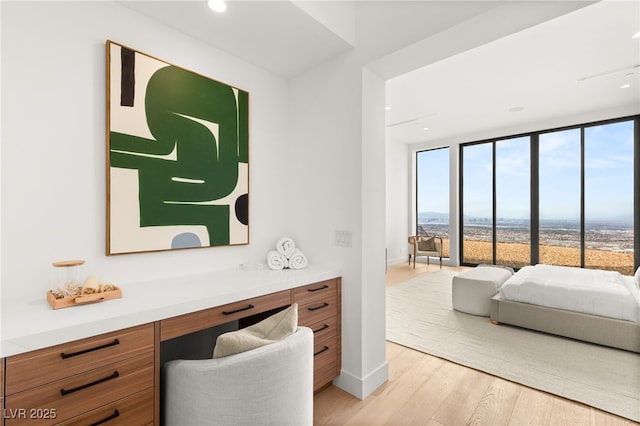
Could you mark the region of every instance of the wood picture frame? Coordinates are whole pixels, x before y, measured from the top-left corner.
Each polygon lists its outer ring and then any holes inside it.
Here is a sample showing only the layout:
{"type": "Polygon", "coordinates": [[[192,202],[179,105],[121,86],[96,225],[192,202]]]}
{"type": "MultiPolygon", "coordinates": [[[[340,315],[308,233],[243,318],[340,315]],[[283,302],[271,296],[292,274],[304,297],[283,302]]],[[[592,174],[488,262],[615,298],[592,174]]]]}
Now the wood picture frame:
{"type": "Polygon", "coordinates": [[[177,66],[111,41],[107,40],[107,225],[106,248],[107,255],[243,244],[249,244],[249,156],[248,152],[249,126],[249,93],[177,66]]]}

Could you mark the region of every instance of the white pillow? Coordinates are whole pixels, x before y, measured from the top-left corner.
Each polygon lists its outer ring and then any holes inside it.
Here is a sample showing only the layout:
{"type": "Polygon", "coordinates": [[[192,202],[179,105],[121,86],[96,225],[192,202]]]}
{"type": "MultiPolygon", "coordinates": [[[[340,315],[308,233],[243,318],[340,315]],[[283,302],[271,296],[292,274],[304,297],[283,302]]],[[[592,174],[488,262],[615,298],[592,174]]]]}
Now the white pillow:
{"type": "Polygon", "coordinates": [[[227,356],[250,350],[279,341],[291,335],[297,330],[298,316],[298,304],[293,304],[288,308],[273,315],[254,325],[235,331],[222,334],[217,338],[213,353],[213,358],[218,358],[227,356]]]}
{"type": "Polygon", "coordinates": [[[635,283],[639,290],[640,288],[640,268],[639,266],[635,273],[634,278],[635,283]]]}

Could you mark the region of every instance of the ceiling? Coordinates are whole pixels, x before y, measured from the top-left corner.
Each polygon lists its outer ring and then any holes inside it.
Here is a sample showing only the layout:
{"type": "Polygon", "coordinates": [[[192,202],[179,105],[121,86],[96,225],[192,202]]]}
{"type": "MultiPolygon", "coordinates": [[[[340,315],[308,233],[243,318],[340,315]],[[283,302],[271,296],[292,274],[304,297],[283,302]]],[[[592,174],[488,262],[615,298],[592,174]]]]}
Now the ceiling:
{"type": "Polygon", "coordinates": [[[551,122],[566,125],[583,123],[572,121],[572,117],[606,117],[607,111],[624,109],[640,113],[640,38],[632,39],[633,35],[640,32],[640,1],[609,1],[594,4],[459,54],[387,81],[387,103],[392,109],[387,112],[388,137],[394,140],[407,142],[455,140],[465,142],[500,136],[508,136],[519,132],[548,129],[551,122]],[[399,126],[393,124],[414,119],[399,126]],[[622,84],[630,84],[627,88],[621,89],[622,84]]]}
{"type": "Polygon", "coordinates": [[[208,9],[205,1],[136,1],[119,1],[119,3],[157,21],[287,79],[292,78],[332,58],[356,50],[362,63],[387,80],[387,139],[404,143],[427,143],[467,137],[473,140],[479,135],[517,127],[523,124],[548,122],[551,118],[578,115],[595,109],[604,110],[626,106],[640,113],[640,38],[632,39],[632,35],[640,31],[640,0],[566,1],[486,1],[482,0],[456,1],[415,0],[411,1],[271,1],[230,0],[226,13],[216,14],[208,9]],[[623,83],[631,84],[630,88],[620,89],[623,83]]]}

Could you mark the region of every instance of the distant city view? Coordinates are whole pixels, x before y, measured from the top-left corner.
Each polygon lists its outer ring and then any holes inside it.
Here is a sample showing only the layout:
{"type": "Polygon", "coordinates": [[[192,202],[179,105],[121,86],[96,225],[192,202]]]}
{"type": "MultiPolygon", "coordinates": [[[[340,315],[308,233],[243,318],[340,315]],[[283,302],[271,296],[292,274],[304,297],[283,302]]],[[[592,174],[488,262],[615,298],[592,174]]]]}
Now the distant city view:
{"type": "MultiPolygon", "coordinates": [[[[633,219],[622,219],[600,220],[585,224],[585,244],[587,249],[604,250],[623,252],[633,252],[634,246],[633,219]]],[[[540,243],[568,247],[580,247],[580,224],[578,220],[540,220],[540,243]]],[[[496,224],[496,230],[500,237],[500,242],[530,242],[530,224],[528,220],[512,219],[497,219],[496,224]]],[[[429,235],[436,235],[449,239],[449,226],[448,215],[435,212],[423,212],[418,214],[418,225],[425,229],[429,235]]],[[[465,238],[471,240],[492,242],[492,221],[488,218],[473,218],[465,218],[464,225],[465,238]]]]}
{"type": "MultiPolygon", "coordinates": [[[[634,230],[632,218],[614,218],[607,220],[593,221],[585,225],[585,234],[586,266],[615,270],[628,275],[633,275],[634,230]]],[[[578,220],[563,220],[541,220],[539,237],[540,245],[540,262],[560,264],[568,266],[580,266],[580,225],[578,220]]],[[[495,224],[499,248],[498,255],[504,264],[515,267],[520,267],[530,263],[530,249],[524,248],[530,245],[530,224],[528,220],[512,219],[498,219],[495,224]]],[[[464,220],[464,261],[471,263],[492,263],[492,222],[490,218],[469,217],[464,220]]],[[[449,227],[448,214],[434,212],[423,212],[418,214],[418,226],[429,235],[443,237],[445,256],[448,256],[449,242],[449,227]]]]}

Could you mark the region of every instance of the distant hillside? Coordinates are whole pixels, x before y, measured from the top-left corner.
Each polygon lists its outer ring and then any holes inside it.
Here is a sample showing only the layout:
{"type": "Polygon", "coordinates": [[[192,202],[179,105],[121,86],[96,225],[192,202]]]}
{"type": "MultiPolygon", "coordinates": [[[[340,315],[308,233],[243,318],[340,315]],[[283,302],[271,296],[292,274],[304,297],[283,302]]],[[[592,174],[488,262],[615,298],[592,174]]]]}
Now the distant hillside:
{"type": "Polygon", "coordinates": [[[447,213],[436,212],[430,211],[426,211],[428,212],[418,212],[417,217],[419,221],[423,221],[425,222],[433,220],[442,221],[448,221],[449,219],[449,214],[447,213]]]}
{"type": "MultiPolygon", "coordinates": [[[[634,218],[632,214],[629,215],[620,215],[616,216],[591,218],[587,215],[587,225],[594,226],[610,225],[621,226],[633,226],[634,222],[634,218]]],[[[417,217],[419,223],[449,223],[449,214],[440,212],[430,211],[418,212],[417,217]]],[[[469,223],[484,223],[491,222],[490,218],[486,217],[480,217],[465,215],[464,222],[469,223]]],[[[564,224],[572,222],[579,223],[579,219],[564,219],[541,219],[541,223],[553,223],[564,224]]],[[[527,219],[498,218],[498,222],[503,222],[528,223],[527,219]]]]}

